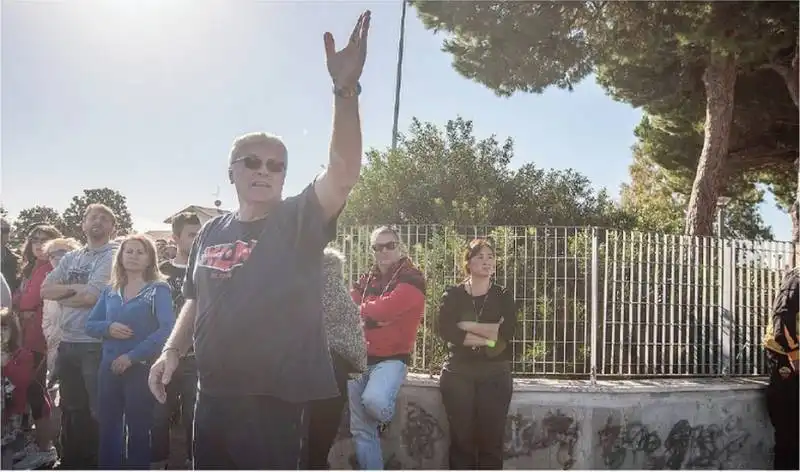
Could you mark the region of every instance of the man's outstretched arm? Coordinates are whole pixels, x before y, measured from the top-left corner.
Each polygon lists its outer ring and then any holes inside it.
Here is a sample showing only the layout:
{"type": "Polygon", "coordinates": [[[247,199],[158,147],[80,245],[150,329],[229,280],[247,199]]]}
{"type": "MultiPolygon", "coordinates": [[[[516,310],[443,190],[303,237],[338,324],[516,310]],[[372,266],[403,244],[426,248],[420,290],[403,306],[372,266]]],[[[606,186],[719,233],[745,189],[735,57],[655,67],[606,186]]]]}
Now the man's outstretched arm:
{"type": "Polygon", "coordinates": [[[324,35],[327,64],[334,86],[333,126],[328,167],[316,181],[314,189],[328,219],[334,218],[342,209],[350,192],[357,182],[360,174],[362,154],[362,134],[360,121],[358,96],[360,89],[359,80],[366,56],[366,47],[370,16],[369,10],[360,16],[347,45],[343,50],[336,52],[333,37],[329,32],[324,35]]]}

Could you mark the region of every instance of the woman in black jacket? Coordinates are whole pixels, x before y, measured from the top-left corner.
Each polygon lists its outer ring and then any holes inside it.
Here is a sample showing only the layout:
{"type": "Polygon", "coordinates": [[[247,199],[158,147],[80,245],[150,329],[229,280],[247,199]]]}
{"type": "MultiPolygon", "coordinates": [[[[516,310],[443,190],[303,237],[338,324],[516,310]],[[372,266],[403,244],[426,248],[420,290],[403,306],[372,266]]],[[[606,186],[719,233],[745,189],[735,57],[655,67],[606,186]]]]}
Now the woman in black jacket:
{"type": "Polygon", "coordinates": [[[450,426],[450,440],[449,463],[450,469],[502,469],[505,423],[513,389],[510,364],[511,356],[510,342],[514,334],[517,319],[514,299],[506,289],[492,281],[495,269],[495,256],[493,247],[486,239],[475,239],[468,246],[463,257],[466,279],[461,284],[447,289],[442,297],[437,325],[439,334],[449,345],[449,357],[444,366],[440,378],[440,390],[450,426]]]}

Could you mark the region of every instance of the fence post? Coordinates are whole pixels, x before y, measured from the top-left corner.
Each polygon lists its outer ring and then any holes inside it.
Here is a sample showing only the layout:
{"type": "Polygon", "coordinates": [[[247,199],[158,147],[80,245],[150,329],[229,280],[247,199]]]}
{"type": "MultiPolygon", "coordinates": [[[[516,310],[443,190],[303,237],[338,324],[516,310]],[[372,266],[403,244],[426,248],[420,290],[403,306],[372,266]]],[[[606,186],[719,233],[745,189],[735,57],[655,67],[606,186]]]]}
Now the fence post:
{"type": "Polygon", "coordinates": [[[598,310],[598,283],[598,265],[599,256],[597,228],[592,228],[591,271],[591,319],[590,334],[590,379],[592,385],[596,385],[597,377],[597,353],[599,349],[597,339],[597,328],[599,315],[598,310]]]}
{"type": "Polygon", "coordinates": [[[732,335],[733,299],[733,295],[734,285],[733,281],[735,268],[733,240],[720,239],[722,252],[721,311],[719,331],[720,350],[719,363],[720,361],[719,373],[724,376],[729,376],[732,362],[731,356],[732,346],[734,339],[732,335]]]}

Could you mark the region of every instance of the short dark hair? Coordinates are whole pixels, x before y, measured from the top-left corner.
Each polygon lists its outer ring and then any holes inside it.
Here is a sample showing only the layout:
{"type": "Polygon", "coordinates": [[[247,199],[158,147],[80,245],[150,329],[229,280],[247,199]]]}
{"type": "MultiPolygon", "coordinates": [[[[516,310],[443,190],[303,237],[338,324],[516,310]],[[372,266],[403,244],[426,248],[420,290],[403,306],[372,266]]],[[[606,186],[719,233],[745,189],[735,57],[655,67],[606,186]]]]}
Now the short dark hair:
{"type": "Polygon", "coordinates": [[[186,225],[201,225],[200,219],[196,213],[187,211],[188,212],[183,212],[174,217],[172,221],[172,231],[174,236],[180,236],[181,233],[186,225]]]}
{"type": "Polygon", "coordinates": [[[92,211],[96,210],[105,214],[110,218],[114,227],[116,227],[117,223],[117,218],[115,214],[111,208],[106,205],[99,203],[92,203],[87,206],[84,212],[82,221],[85,221],[88,216],[92,211]]]}

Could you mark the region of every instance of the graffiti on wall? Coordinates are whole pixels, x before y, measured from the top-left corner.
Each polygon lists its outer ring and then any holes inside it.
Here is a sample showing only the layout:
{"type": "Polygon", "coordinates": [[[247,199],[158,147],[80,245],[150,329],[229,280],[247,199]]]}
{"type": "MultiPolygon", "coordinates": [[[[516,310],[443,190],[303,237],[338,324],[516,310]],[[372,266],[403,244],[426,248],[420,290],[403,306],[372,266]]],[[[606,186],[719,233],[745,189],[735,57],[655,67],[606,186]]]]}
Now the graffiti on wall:
{"type": "Polygon", "coordinates": [[[677,421],[663,440],[658,432],[639,422],[628,422],[623,425],[617,424],[609,417],[604,428],[598,432],[602,455],[605,466],[611,469],[619,469],[629,460],[635,465],[640,465],[652,470],[707,468],[725,468],[726,463],[743,448],[749,438],[749,433],[744,430],[741,418],[733,417],[722,425],[710,424],[693,426],[685,419],[677,421]]]}
{"type": "Polygon", "coordinates": [[[401,441],[408,455],[417,465],[421,467],[424,460],[429,460],[434,458],[436,450],[436,444],[445,438],[444,432],[434,416],[425,410],[422,406],[415,402],[409,401],[405,410],[406,416],[401,434],[401,441]]]}
{"type": "Polygon", "coordinates": [[[554,412],[549,412],[540,421],[517,414],[509,415],[507,419],[504,449],[504,458],[509,459],[532,455],[535,451],[553,448],[557,448],[556,455],[557,460],[562,469],[570,469],[575,462],[575,448],[578,438],[578,422],[558,410],[554,412]]]}

